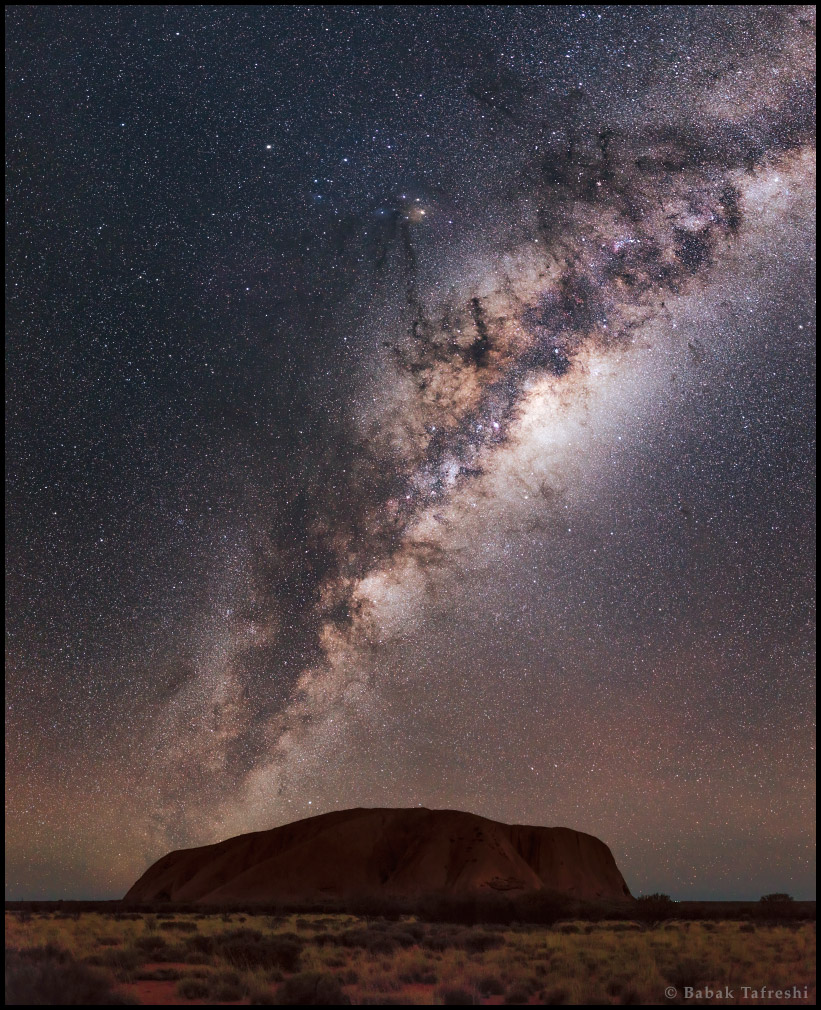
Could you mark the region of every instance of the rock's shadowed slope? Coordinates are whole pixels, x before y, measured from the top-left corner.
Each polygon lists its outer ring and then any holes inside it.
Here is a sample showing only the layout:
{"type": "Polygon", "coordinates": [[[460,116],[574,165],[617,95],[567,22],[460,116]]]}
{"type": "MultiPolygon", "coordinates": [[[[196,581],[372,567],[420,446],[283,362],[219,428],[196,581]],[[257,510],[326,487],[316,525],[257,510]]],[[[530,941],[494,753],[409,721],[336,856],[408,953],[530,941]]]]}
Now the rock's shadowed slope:
{"type": "Polygon", "coordinates": [[[213,845],[170,852],[151,866],[129,890],[124,900],[139,902],[169,901],[217,904],[359,898],[365,897],[411,899],[436,895],[456,897],[499,894],[515,896],[546,890],[581,899],[630,899],[631,895],[608,847],[594,836],[566,828],[507,825],[469,813],[448,810],[360,808],[323,814],[266,831],[241,835],[213,845]]]}

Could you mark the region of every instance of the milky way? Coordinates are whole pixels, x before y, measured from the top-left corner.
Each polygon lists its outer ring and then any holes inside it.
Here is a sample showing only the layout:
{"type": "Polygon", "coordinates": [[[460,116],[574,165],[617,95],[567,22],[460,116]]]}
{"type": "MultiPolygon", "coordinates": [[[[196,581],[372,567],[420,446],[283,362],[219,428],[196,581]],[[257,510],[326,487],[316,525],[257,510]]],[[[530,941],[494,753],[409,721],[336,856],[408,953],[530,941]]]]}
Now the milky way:
{"type": "Polygon", "coordinates": [[[606,839],[633,889],[731,897],[811,888],[811,670],[813,25],[807,8],[509,8],[177,8],[163,20],[146,7],[12,12],[10,636],[10,895],[116,895],[159,853],[343,806],[452,806],[508,821],[569,825],[606,839]],[[102,66],[86,48],[118,28],[102,66]]]}

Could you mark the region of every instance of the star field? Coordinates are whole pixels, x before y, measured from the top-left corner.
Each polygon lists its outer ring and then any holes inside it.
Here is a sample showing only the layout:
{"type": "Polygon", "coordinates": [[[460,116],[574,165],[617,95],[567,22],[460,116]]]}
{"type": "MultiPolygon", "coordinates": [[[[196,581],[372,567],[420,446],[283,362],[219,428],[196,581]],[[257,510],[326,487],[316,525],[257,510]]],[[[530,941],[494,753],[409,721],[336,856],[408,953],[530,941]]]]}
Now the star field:
{"type": "Polygon", "coordinates": [[[10,7],[7,12],[7,250],[7,736],[8,898],[117,897],[161,853],[337,808],[417,805],[459,808],[509,822],[568,826],[606,840],[634,893],[662,890],[676,897],[756,898],[769,890],[811,896],[813,819],[814,13],[804,6],[151,7],[10,7]]]}

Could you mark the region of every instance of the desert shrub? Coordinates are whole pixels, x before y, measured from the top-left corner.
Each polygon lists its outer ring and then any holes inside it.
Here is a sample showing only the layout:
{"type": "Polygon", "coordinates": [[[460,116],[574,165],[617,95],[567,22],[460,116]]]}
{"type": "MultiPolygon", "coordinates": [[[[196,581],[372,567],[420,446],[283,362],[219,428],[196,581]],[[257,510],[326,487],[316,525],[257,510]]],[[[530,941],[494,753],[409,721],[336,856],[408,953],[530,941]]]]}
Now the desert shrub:
{"type": "Polygon", "coordinates": [[[229,939],[221,946],[220,954],[231,963],[240,966],[278,968],[289,972],[297,970],[300,961],[302,946],[296,938],[292,939],[284,934],[279,936],[263,937],[258,940],[245,940],[236,936],[229,939]]]}
{"type": "Polygon", "coordinates": [[[487,996],[502,995],[505,990],[504,984],[497,974],[488,973],[479,976],[476,980],[476,988],[482,996],[487,996]]]}
{"type": "Polygon", "coordinates": [[[529,1002],[531,991],[529,987],[521,983],[515,983],[504,993],[504,1004],[509,1005],[523,1005],[529,1002]]]}
{"type": "Polygon", "coordinates": [[[401,946],[411,946],[416,942],[411,934],[390,932],[372,927],[360,927],[346,930],[334,939],[337,944],[347,947],[359,947],[371,954],[390,954],[394,952],[401,946]]]}
{"type": "Polygon", "coordinates": [[[675,914],[676,904],[668,894],[654,893],[647,895],[642,895],[637,900],[635,909],[636,917],[647,922],[655,922],[670,918],[675,914]]]}
{"type": "Polygon", "coordinates": [[[398,976],[401,983],[408,984],[417,984],[430,985],[435,983],[437,979],[436,973],[429,967],[423,964],[419,964],[406,967],[399,971],[398,976]]]}
{"type": "Polygon", "coordinates": [[[568,1004],[569,998],[569,993],[564,987],[554,987],[546,992],[543,1001],[544,1005],[564,1005],[568,1004]]]}
{"type": "MultiPolygon", "coordinates": [[[[205,955],[215,955],[221,939],[229,934],[224,932],[219,934],[199,934],[184,938],[184,944],[187,951],[205,955]]],[[[261,939],[263,934],[258,934],[261,939]]]]}
{"type": "Polygon", "coordinates": [[[204,980],[188,976],[180,980],[177,986],[177,993],[184,998],[190,1000],[203,999],[209,995],[210,989],[208,983],[204,980]]]}
{"type": "Polygon", "coordinates": [[[351,1001],[334,975],[311,972],[291,976],[278,987],[276,995],[277,1005],[350,1005],[351,1001]]]}
{"type": "Polygon", "coordinates": [[[107,948],[86,958],[84,963],[97,967],[103,967],[119,972],[130,972],[137,968],[142,959],[139,952],[132,948],[107,948]]]}
{"type": "Polygon", "coordinates": [[[45,961],[52,961],[63,963],[73,960],[70,952],[49,941],[46,945],[27,948],[21,950],[6,948],[6,957],[11,958],[18,957],[28,961],[36,962],[45,961]]]}
{"type": "MultiPolygon", "coordinates": [[[[369,983],[370,987],[376,992],[383,994],[393,992],[401,988],[402,984],[396,975],[386,974],[379,976],[371,976],[369,983]]],[[[389,971],[390,965],[386,966],[382,965],[383,971],[389,971]]]]}
{"type": "Polygon", "coordinates": [[[599,1005],[611,1005],[611,1001],[605,993],[598,989],[589,989],[581,994],[580,1004],[588,1006],[599,1005]]]}
{"type": "Polygon", "coordinates": [[[756,925],[748,922],[744,923],[740,926],[740,932],[745,933],[756,933],[756,925]]]}
{"type": "Polygon", "coordinates": [[[74,961],[67,952],[50,945],[45,947],[6,951],[6,984],[5,999],[7,1005],[134,1005],[137,1001],[113,991],[111,981],[105,974],[84,963],[74,961]]]}
{"type": "Polygon", "coordinates": [[[228,970],[222,970],[210,976],[212,980],[221,984],[238,985],[242,982],[240,976],[236,971],[228,970]]]}
{"type": "Polygon", "coordinates": [[[134,942],[134,947],[142,953],[151,956],[164,949],[168,946],[167,942],[162,936],[150,934],[137,937],[134,942]]]}
{"type": "Polygon", "coordinates": [[[664,976],[671,984],[679,989],[690,987],[698,988],[702,984],[709,980],[709,967],[705,961],[691,957],[686,957],[679,961],[663,971],[664,976]]]}
{"type": "Polygon", "coordinates": [[[242,999],[246,991],[238,975],[234,972],[222,972],[212,978],[209,993],[210,999],[217,1003],[225,1003],[234,1002],[242,999]]]}
{"type": "Polygon", "coordinates": [[[247,928],[238,928],[210,936],[200,934],[187,938],[186,945],[191,953],[209,956],[219,956],[236,967],[251,968],[280,968],[286,971],[293,971],[298,968],[302,946],[301,942],[295,934],[283,934],[272,936],[265,936],[259,931],[247,928]]]}
{"type": "Polygon", "coordinates": [[[477,1001],[473,993],[465,987],[453,984],[449,984],[438,987],[436,993],[444,1005],[474,1005],[477,1001]]]}
{"type": "Polygon", "coordinates": [[[165,921],[159,924],[159,928],[170,931],[185,932],[196,932],[198,929],[197,923],[185,920],[172,920],[170,921],[165,921]]]}
{"type": "Polygon", "coordinates": [[[792,920],[800,917],[801,911],[792,897],[785,893],[776,892],[762,896],[753,914],[768,920],[792,920]]]}
{"type": "Polygon", "coordinates": [[[426,930],[422,924],[417,922],[402,923],[401,931],[412,936],[415,942],[419,942],[424,937],[426,930]]]}
{"type": "Polygon", "coordinates": [[[557,931],[566,934],[577,934],[581,932],[581,930],[579,926],[573,923],[563,923],[557,926],[557,931]]]}
{"type": "Polygon", "coordinates": [[[271,991],[261,987],[251,989],[249,996],[249,1003],[252,1005],[277,1005],[277,999],[271,991]]]}
{"type": "Polygon", "coordinates": [[[184,946],[171,945],[154,953],[153,960],[159,962],[180,962],[191,963],[188,956],[188,952],[184,946]]]}
{"type": "Polygon", "coordinates": [[[98,946],[118,946],[122,942],[120,938],[111,936],[101,936],[96,938],[94,942],[98,946]]]}
{"type": "Polygon", "coordinates": [[[457,935],[455,944],[468,952],[473,954],[480,953],[503,946],[505,942],[504,937],[496,933],[492,933],[484,931],[470,930],[457,935]]]}
{"type": "Polygon", "coordinates": [[[388,934],[397,944],[401,948],[407,948],[416,945],[418,941],[417,935],[413,931],[403,928],[396,928],[388,934]]]}
{"type": "Polygon", "coordinates": [[[493,931],[491,927],[486,927],[480,930],[442,924],[436,927],[423,936],[420,942],[420,946],[435,951],[442,951],[455,948],[478,952],[500,946],[505,942],[504,937],[501,933],[493,931]]]}
{"type": "MultiPolygon", "coordinates": [[[[526,922],[547,925],[576,914],[580,904],[564,895],[547,891],[543,891],[515,898],[501,895],[460,899],[450,898],[423,899],[413,911],[429,922],[454,923],[473,925],[494,923],[509,924],[516,922],[526,922]]],[[[591,916],[601,914],[589,906],[586,913],[591,916]]]]}
{"type": "Polygon", "coordinates": [[[428,933],[420,942],[420,946],[428,950],[441,952],[448,949],[454,945],[454,934],[441,931],[428,933]]]}

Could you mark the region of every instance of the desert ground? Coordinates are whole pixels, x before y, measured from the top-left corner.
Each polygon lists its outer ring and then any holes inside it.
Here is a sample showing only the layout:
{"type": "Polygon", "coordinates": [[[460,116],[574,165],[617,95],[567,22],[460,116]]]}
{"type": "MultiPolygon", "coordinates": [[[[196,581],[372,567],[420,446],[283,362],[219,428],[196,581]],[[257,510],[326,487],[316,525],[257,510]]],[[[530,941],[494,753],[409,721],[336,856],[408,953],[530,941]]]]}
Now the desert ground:
{"type": "Polygon", "coordinates": [[[815,922],[800,918],[779,922],[757,918],[651,921],[562,921],[549,925],[506,924],[464,925],[336,914],[255,915],[242,913],[15,910],[6,912],[7,1002],[12,1005],[215,1005],[247,1004],[314,1005],[499,1005],[810,1004],[815,1002],[815,922]]]}

